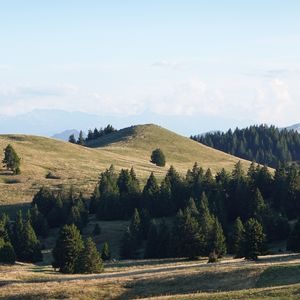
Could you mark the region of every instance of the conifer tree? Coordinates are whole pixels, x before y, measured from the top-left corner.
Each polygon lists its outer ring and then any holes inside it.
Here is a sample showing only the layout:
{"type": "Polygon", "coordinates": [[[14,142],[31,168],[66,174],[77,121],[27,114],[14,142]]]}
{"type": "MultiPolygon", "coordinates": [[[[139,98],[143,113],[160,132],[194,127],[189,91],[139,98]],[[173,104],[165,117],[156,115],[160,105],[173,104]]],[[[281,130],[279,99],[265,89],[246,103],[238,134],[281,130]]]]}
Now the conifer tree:
{"type": "Polygon", "coordinates": [[[261,194],[259,189],[256,189],[254,194],[252,206],[252,216],[261,222],[262,222],[264,211],[265,213],[266,207],[265,202],[261,194]]]}
{"type": "Polygon", "coordinates": [[[27,220],[24,224],[22,232],[22,241],[20,247],[20,252],[18,258],[19,260],[27,262],[37,262],[42,260],[43,258],[42,256],[40,243],[36,236],[35,232],[32,226],[31,225],[30,220],[27,220]]]}
{"type": "Polygon", "coordinates": [[[13,173],[14,174],[20,174],[20,161],[21,161],[20,157],[19,157],[11,144],[9,144],[4,150],[4,157],[2,162],[6,168],[7,170],[11,170],[13,173]]]}
{"type": "Polygon", "coordinates": [[[204,238],[204,243],[202,249],[203,253],[201,254],[205,254],[208,255],[209,253],[209,248],[210,236],[213,226],[214,221],[209,209],[208,202],[208,200],[205,193],[203,192],[201,196],[200,204],[199,209],[199,217],[198,217],[200,228],[201,233],[204,238]]]}
{"type": "Polygon", "coordinates": [[[93,240],[89,236],[84,243],[84,247],[81,252],[80,252],[75,264],[75,272],[78,273],[90,274],[91,273],[99,273],[103,272],[103,263],[100,255],[93,240]]]}
{"type": "Polygon", "coordinates": [[[77,145],[78,144],[83,146],[85,143],[85,139],[84,139],[82,130],[80,130],[79,136],[77,141],[77,145]]]}
{"type": "Polygon", "coordinates": [[[109,245],[107,242],[105,242],[102,248],[101,255],[102,259],[105,261],[110,260],[111,256],[109,245]]]}
{"type": "Polygon", "coordinates": [[[14,264],[16,260],[16,255],[13,247],[11,243],[9,242],[5,242],[0,248],[0,262],[3,263],[14,264]]]}
{"type": "Polygon", "coordinates": [[[156,215],[156,209],[158,205],[160,189],[155,176],[153,172],[152,171],[143,190],[142,197],[142,206],[148,210],[152,217],[156,215]]]}
{"type": "Polygon", "coordinates": [[[76,144],[76,140],[74,134],[71,134],[69,137],[69,142],[75,144],[76,144]]]}
{"type": "Polygon", "coordinates": [[[20,209],[17,213],[14,224],[13,223],[12,234],[12,241],[14,249],[18,258],[21,257],[23,241],[23,230],[24,226],[23,219],[22,211],[20,209]]]}
{"type": "Polygon", "coordinates": [[[183,211],[185,212],[179,211],[176,217],[173,230],[173,241],[172,245],[176,248],[175,249],[176,256],[183,257],[187,257],[193,259],[202,254],[202,249],[204,241],[203,242],[204,237],[201,235],[198,221],[191,214],[188,210],[183,211]]]}
{"type": "Polygon", "coordinates": [[[244,240],[243,242],[244,234],[244,227],[242,222],[240,218],[239,217],[235,220],[234,224],[232,236],[231,241],[231,252],[236,255],[235,256],[236,258],[240,258],[244,256],[243,254],[244,240]]]}
{"type": "Polygon", "coordinates": [[[60,272],[65,273],[74,273],[76,269],[76,264],[79,256],[84,248],[82,238],[80,232],[76,226],[73,224],[71,225],[67,225],[63,226],[59,233],[55,246],[53,250],[53,256],[54,260],[53,265],[54,268],[59,268],[60,272]]]}
{"type": "Polygon", "coordinates": [[[133,216],[132,215],[130,226],[129,225],[130,231],[131,233],[138,243],[141,240],[142,236],[142,227],[141,222],[140,215],[137,209],[135,208],[133,216]]]}
{"type": "Polygon", "coordinates": [[[120,247],[120,257],[124,259],[130,259],[135,258],[137,245],[136,239],[133,235],[128,227],[123,236],[120,247]]]}
{"type": "Polygon", "coordinates": [[[36,234],[40,236],[45,237],[48,235],[49,227],[48,229],[48,224],[46,219],[38,210],[37,205],[35,205],[30,208],[30,221],[34,230],[36,234]]]}
{"type": "Polygon", "coordinates": [[[258,256],[258,255],[262,254],[264,248],[265,236],[262,225],[255,219],[251,218],[246,222],[245,226],[244,243],[245,258],[250,259],[256,260],[258,256]]]}
{"type": "Polygon", "coordinates": [[[158,256],[157,246],[159,241],[158,238],[158,229],[155,220],[152,220],[150,226],[147,239],[145,251],[145,258],[157,258],[158,256]]]}
{"type": "Polygon", "coordinates": [[[216,217],[214,217],[213,224],[210,234],[208,247],[209,253],[214,252],[218,257],[222,257],[225,253],[226,254],[227,249],[226,248],[226,243],[224,233],[222,227],[220,223],[216,217]]]}

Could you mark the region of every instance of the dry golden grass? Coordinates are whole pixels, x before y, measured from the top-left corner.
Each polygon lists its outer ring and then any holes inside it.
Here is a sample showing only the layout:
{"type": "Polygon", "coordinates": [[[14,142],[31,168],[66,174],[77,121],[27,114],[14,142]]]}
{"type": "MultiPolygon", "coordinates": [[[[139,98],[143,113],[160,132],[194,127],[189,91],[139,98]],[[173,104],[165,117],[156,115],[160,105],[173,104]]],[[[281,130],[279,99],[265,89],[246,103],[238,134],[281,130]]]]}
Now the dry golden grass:
{"type": "MultiPolygon", "coordinates": [[[[224,167],[229,171],[239,159],[235,157],[205,146],[155,125],[141,125],[122,130],[92,144],[93,148],[87,148],[65,142],[38,136],[14,135],[0,135],[0,149],[4,149],[8,143],[12,144],[22,159],[21,169],[23,174],[16,176],[9,175],[4,170],[0,171],[0,204],[11,204],[22,203],[31,201],[33,194],[43,185],[50,186],[54,189],[58,189],[72,185],[89,195],[93,190],[98,180],[99,173],[114,164],[117,169],[134,167],[138,176],[144,183],[152,170],[158,178],[162,178],[171,164],[183,175],[196,161],[204,168],[211,168],[214,173],[224,167]],[[158,167],[149,162],[152,150],[159,146],[166,154],[167,164],[164,168],[158,167]],[[61,179],[45,179],[46,174],[50,171],[61,179]]],[[[249,162],[243,161],[244,167],[248,166],[249,162]]],[[[0,159],[2,160],[2,153],[0,159]]]]}
{"type": "Polygon", "coordinates": [[[257,262],[230,259],[226,257],[222,262],[214,264],[207,264],[206,260],[194,261],[172,260],[134,261],[111,263],[106,265],[105,273],[86,275],[63,275],[53,271],[49,266],[20,265],[12,266],[0,266],[0,286],[0,299],[133,299],[154,297],[153,299],[279,299],[299,299],[300,283],[300,255],[279,255],[263,257],[257,262]]]}

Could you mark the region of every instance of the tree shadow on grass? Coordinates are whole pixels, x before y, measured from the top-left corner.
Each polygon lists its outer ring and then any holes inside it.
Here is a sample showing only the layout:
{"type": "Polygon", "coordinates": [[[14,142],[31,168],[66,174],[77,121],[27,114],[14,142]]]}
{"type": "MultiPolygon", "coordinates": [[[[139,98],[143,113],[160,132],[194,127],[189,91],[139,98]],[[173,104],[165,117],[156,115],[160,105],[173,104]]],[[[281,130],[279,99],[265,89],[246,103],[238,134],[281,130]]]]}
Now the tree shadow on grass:
{"type": "Polygon", "coordinates": [[[298,265],[292,265],[290,266],[273,266],[268,268],[261,273],[258,280],[256,284],[256,287],[264,287],[277,286],[293,284],[300,283],[300,266],[298,265]]]}
{"type": "Polygon", "coordinates": [[[165,295],[182,295],[191,293],[241,290],[247,288],[255,287],[256,272],[255,268],[245,268],[247,269],[231,270],[222,272],[218,272],[216,268],[214,271],[179,275],[173,274],[163,275],[160,277],[153,279],[143,279],[131,282],[126,285],[127,291],[115,299],[122,300],[133,299],[147,297],[155,297],[165,295]]]}

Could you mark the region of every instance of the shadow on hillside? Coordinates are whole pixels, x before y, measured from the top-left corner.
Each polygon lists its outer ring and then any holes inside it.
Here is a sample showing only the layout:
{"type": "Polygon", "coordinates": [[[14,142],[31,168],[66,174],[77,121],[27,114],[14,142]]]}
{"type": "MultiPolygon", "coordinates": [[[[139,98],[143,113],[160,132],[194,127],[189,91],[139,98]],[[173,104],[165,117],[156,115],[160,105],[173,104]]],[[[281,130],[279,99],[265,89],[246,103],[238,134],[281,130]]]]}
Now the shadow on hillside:
{"type": "Polygon", "coordinates": [[[93,148],[100,147],[104,147],[117,142],[126,141],[128,138],[129,137],[134,135],[134,126],[126,128],[120,130],[116,132],[111,133],[107,135],[94,140],[87,142],[87,146],[93,148]]]}
{"type": "Polygon", "coordinates": [[[254,287],[257,276],[255,270],[251,268],[218,272],[217,265],[215,270],[210,272],[190,273],[178,275],[173,274],[164,274],[154,279],[143,279],[132,282],[126,285],[127,291],[115,299],[124,300],[148,297],[154,297],[164,295],[182,295],[192,293],[203,292],[229,291],[246,289],[254,287]]]}

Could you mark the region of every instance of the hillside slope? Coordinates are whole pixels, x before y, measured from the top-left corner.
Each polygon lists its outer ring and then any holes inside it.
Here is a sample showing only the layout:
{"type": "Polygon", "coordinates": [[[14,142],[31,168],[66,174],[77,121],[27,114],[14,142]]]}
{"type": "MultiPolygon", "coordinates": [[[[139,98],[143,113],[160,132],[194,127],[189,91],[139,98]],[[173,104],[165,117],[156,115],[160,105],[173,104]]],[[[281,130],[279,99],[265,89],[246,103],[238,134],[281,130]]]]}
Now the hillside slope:
{"type": "MultiPolygon", "coordinates": [[[[9,143],[13,145],[22,159],[21,168],[22,172],[21,176],[10,176],[3,169],[0,173],[0,204],[18,203],[31,201],[32,195],[43,185],[48,185],[56,189],[73,185],[87,194],[92,192],[98,179],[99,173],[113,163],[117,169],[134,167],[138,175],[144,182],[152,170],[160,179],[172,164],[183,175],[196,161],[204,168],[210,167],[214,173],[223,167],[230,170],[239,159],[235,157],[213,149],[181,136],[175,133],[155,125],[140,125],[123,129],[115,133],[94,141],[90,144],[91,148],[84,147],[61,141],[44,137],[21,135],[0,135],[0,149],[4,148],[9,143]],[[150,157],[152,150],[159,146],[166,154],[167,164],[164,168],[157,167],[150,162],[150,157]],[[50,171],[60,179],[46,179],[46,174],[50,171]]],[[[250,162],[242,161],[246,167],[250,162]]],[[[1,153],[0,158],[2,160],[3,153],[1,153]]]]}

